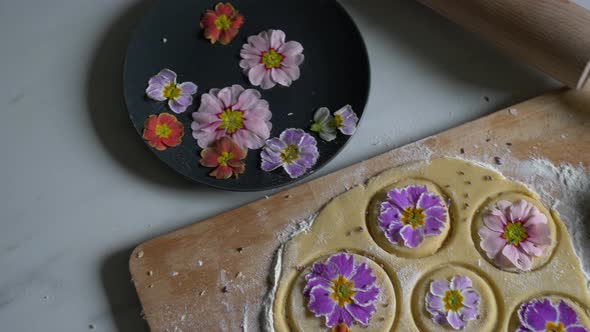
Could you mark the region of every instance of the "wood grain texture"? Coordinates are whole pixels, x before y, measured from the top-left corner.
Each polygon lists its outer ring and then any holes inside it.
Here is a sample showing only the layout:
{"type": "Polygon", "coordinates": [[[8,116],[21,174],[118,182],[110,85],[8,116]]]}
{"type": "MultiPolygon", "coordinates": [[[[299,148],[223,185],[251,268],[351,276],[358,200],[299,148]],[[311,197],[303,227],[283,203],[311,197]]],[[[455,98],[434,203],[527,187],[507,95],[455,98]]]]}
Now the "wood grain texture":
{"type": "MultiPolygon", "coordinates": [[[[562,90],[541,96],[496,113],[404,147],[399,148],[262,200],[244,206],[144,243],[137,247],[130,258],[131,273],[148,322],[153,331],[195,331],[240,330],[245,312],[251,317],[258,317],[261,300],[268,288],[267,280],[273,254],[279,245],[281,236],[297,222],[318,210],[333,197],[384,170],[421,157],[411,156],[413,152],[427,148],[433,152],[432,157],[445,156],[458,156],[493,164],[497,146],[509,142],[513,161],[524,160],[534,156],[545,158],[555,163],[590,164],[590,92],[562,90]],[[463,147],[465,154],[459,154],[463,147]]],[[[248,330],[258,331],[257,320],[248,322],[248,330]]],[[[510,175],[510,170],[497,166],[506,174],[510,175]]]]}
{"type": "Polygon", "coordinates": [[[524,62],[532,65],[556,79],[573,88],[581,88],[587,81],[590,68],[590,11],[569,0],[417,0],[454,22],[493,43],[524,62]]]}

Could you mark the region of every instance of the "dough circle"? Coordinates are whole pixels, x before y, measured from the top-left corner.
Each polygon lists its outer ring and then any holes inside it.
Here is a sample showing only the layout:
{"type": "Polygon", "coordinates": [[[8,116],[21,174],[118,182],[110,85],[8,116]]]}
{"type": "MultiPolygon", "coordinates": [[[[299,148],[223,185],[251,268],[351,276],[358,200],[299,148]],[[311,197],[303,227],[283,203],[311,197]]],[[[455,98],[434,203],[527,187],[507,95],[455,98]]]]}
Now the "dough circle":
{"type": "Polygon", "coordinates": [[[524,273],[514,266],[498,263],[495,259],[490,259],[480,245],[481,239],[478,233],[479,229],[483,226],[483,216],[488,209],[499,201],[504,200],[514,203],[520,200],[525,200],[538,208],[540,212],[546,216],[548,225],[550,229],[551,244],[547,248],[543,256],[537,257],[533,257],[532,262],[532,267],[531,272],[545,265],[550,259],[557,242],[557,228],[551,214],[539,201],[521,193],[515,192],[505,192],[489,199],[481,206],[472,223],[472,229],[471,231],[474,243],[478,251],[484,259],[497,268],[507,272],[524,273]]]}
{"type": "Polygon", "coordinates": [[[588,315],[589,310],[581,305],[579,301],[573,299],[567,296],[560,296],[562,295],[548,293],[544,295],[540,295],[536,297],[529,298],[519,303],[513,310],[508,323],[507,327],[508,331],[516,331],[520,324],[518,316],[518,311],[521,305],[533,299],[538,298],[549,298],[553,304],[557,304],[560,300],[564,300],[568,305],[570,305],[577,315],[581,324],[586,328],[590,328],[590,318],[588,315]]]}
{"type": "MultiPolygon", "coordinates": [[[[354,258],[356,265],[364,262],[373,269],[373,274],[377,279],[376,283],[381,290],[376,302],[375,306],[377,310],[373,315],[369,322],[372,331],[390,331],[396,316],[396,297],[394,287],[389,275],[375,262],[367,257],[356,254],[351,254],[354,258]]],[[[292,331],[326,331],[330,330],[325,326],[325,317],[315,317],[307,308],[308,299],[304,297],[303,292],[305,284],[305,276],[310,272],[312,263],[296,277],[292,287],[288,299],[287,315],[290,327],[292,331]]],[[[351,328],[354,330],[361,330],[361,325],[354,324],[351,328]]],[[[325,261],[330,256],[325,256],[316,261],[325,261]]]]}
{"type": "Polygon", "coordinates": [[[367,227],[371,235],[377,244],[386,251],[399,257],[412,258],[419,258],[433,255],[442,247],[451,229],[451,220],[446,197],[437,185],[430,181],[414,178],[408,178],[395,183],[385,188],[374,195],[369,205],[367,216],[367,227]],[[408,248],[402,244],[396,244],[392,243],[386,238],[385,234],[378,226],[378,218],[380,211],[380,204],[386,200],[388,191],[397,188],[402,188],[411,185],[415,185],[426,186],[430,192],[434,193],[442,199],[446,212],[445,225],[440,235],[425,237],[423,242],[416,248],[408,248]]]}
{"type": "Polygon", "coordinates": [[[418,282],[413,292],[411,306],[413,319],[419,331],[423,332],[438,331],[454,331],[450,325],[442,326],[435,323],[426,309],[425,299],[426,295],[429,291],[430,283],[435,280],[449,280],[453,277],[458,275],[470,277],[474,288],[480,296],[479,315],[475,320],[468,321],[462,331],[485,332],[491,332],[497,330],[499,312],[495,293],[489,282],[480,274],[482,273],[460,265],[451,263],[426,273],[418,282]]]}

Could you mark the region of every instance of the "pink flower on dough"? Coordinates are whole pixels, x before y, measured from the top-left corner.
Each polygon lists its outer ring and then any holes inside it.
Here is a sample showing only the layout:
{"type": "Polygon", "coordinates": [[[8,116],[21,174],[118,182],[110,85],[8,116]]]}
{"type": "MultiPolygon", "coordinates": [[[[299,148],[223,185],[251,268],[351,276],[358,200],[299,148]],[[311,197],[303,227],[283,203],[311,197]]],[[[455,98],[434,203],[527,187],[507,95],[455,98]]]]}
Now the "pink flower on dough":
{"type": "Polygon", "coordinates": [[[197,112],[192,113],[193,121],[191,125],[193,136],[201,148],[206,148],[219,139],[226,136],[230,138],[243,148],[254,149],[262,148],[269,137],[272,126],[270,120],[272,116],[268,102],[261,98],[261,94],[257,90],[251,89],[244,89],[240,84],[220,89],[213,89],[201,96],[201,104],[197,112]]]}
{"type": "Polygon", "coordinates": [[[284,42],[286,37],[284,32],[280,30],[269,30],[264,31],[257,35],[249,36],[247,44],[244,44],[240,53],[241,57],[240,66],[248,77],[252,85],[259,86],[263,89],[269,89],[273,87],[277,84],[284,86],[290,86],[293,81],[297,80],[300,76],[300,72],[299,65],[304,61],[303,48],[299,42],[293,41],[284,42]]]}
{"type": "Polygon", "coordinates": [[[520,200],[514,203],[502,200],[486,212],[483,217],[483,225],[478,232],[481,240],[480,245],[488,257],[496,261],[499,265],[509,267],[513,266],[522,271],[529,271],[532,267],[532,258],[543,256],[548,246],[551,242],[550,235],[550,229],[547,223],[547,218],[532,204],[524,200],[520,200]]]}

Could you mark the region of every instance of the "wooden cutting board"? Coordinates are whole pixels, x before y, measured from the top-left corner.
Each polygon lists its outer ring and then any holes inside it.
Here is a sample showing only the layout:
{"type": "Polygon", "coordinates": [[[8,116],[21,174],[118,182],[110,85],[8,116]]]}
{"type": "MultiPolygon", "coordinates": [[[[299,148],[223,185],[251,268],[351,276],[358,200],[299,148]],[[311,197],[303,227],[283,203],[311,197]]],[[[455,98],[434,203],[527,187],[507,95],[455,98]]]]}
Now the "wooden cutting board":
{"type": "Polygon", "coordinates": [[[302,220],[317,211],[333,197],[386,169],[411,161],[442,156],[458,156],[495,165],[506,174],[511,175],[505,164],[536,157],[544,158],[554,163],[590,164],[590,92],[561,90],[546,94],[412,144],[402,147],[256,202],[235,209],[141,244],[134,251],[130,259],[130,270],[148,323],[153,331],[237,331],[241,330],[258,331],[260,304],[268,288],[268,276],[274,253],[284,236],[302,220]]]}

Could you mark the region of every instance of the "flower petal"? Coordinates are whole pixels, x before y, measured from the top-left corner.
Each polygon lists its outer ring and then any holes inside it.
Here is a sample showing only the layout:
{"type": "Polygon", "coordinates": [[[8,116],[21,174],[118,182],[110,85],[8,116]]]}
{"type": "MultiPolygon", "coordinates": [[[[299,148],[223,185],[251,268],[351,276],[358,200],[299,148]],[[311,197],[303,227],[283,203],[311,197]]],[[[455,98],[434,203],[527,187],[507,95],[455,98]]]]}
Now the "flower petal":
{"type": "Polygon", "coordinates": [[[219,153],[217,153],[216,149],[212,148],[206,148],[201,151],[201,157],[200,163],[202,166],[209,167],[216,167],[220,164],[219,163],[217,159],[219,157],[219,153]]]}
{"type": "Polygon", "coordinates": [[[457,312],[451,311],[450,310],[447,314],[447,320],[453,329],[458,330],[462,329],[463,328],[465,324],[457,312]]]}
{"type": "Polygon", "coordinates": [[[430,287],[430,293],[442,298],[445,294],[446,291],[450,289],[450,285],[449,281],[445,280],[435,280],[431,282],[430,287]]]}
{"type": "Polygon", "coordinates": [[[430,292],[426,294],[425,303],[426,301],[426,310],[433,315],[439,312],[444,312],[444,304],[441,298],[441,297],[435,295],[430,292]]]}
{"type": "Polygon", "coordinates": [[[265,72],[263,76],[262,81],[260,85],[261,88],[266,90],[271,88],[275,86],[276,84],[277,83],[273,80],[272,79],[271,75],[271,71],[265,69],[265,72]]]}
{"type": "Polygon", "coordinates": [[[286,39],[285,33],[281,30],[270,30],[266,33],[270,36],[270,47],[278,51],[285,43],[285,37],[286,39]]]}
{"type": "Polygon", "coordinates": [[[502,255],[510,261],[514,266],[523,271],[528,271],[531,269],[532,265],[530,258],[526,254],[522,252],[513,245],[506,245],[502,250],[502,255]]]}
{"type": "Polygon", "coordinates": [[[163,93],[164,89],[162,86],[149,86],[146,90],[146,95],[150,98],[157,101],[163,101],[167,99],[164,95],[163,93]]]}
{"type": "Polygon", "coordinates": [[[547,224],[533,224],[526,228],[526,232],[528,236],[527,240],[540,245],[549,245],[551,242],[550,233],[551,235],[551,230],[547,224]]]}
{"type": "Polygon", "coordinates": [[[258,35],[255,35],[248,37],[247,42],[260,52],[260,53],[268,51],[270,48],[270,42],[269,40],[265,38],[267,33],[263,32],[258,35]]]}
{"type": "Polygon", "coordinates": [[[578,322],[578,318],[576,313],[565,301],[561,300],[558,302],[559,319],[564,325],[566,327],[577,324],[578,322]]]}
{"type": "Polygon", "coordinates": [[[349,279],[354,268],[354,259],[352,255],[348,255],[344,253],[339,253],[341,254],[336,254],[331,256],[328,260],[328,262],[334,263],[337,268],[337,273],[349,279]]]}
{"type": "Polygon", "coordinates": [[[501,233],[494,232],[485,226],[480,226],[482,227],[478,230],[478,234],[480,237],[480,247],[485,251],[487,256],[492,259],[498,255],[506,245],[506,240],[501,237],[501,233]]]}
{"type": "Polygon", "coordinates": [[[179,114],[185,112],[188,106],[180,104],[180,103],[173,99],[171,99],[168,101],[168,105],[171,110],[175,113],[179,114]]]}
{"type": "Polygon", "coordinates": [[[473,320],[477,318],[479,312],[477,308],[465,307],[463,307],[460,311],[460,313],[462,320],[466,321],[471,320],[473,320]]]}
{"type": "Polygon", "coordinates": [[[558,313],[557,311],[548,298],[545,298],[541,300],[533,300],[526,310],[524,314],[525,322],[522,322],[528,327],[535,330],[544,330],[546,325],[547,321],[556,322],[558,313]]]}
{"type": "Polygon", "coordinates": [[[292,81],[294,81],[300,78],[300,70],[298,66],[288,66],[286,65],[281,68],[288,76],[289,76],[292,81]]]}
{"type": "Polygon", "coordinates": [[[329,290],[331,281],[319,276],[312,273],[311,273],[305,276],[306,282],[303,292],[305,296],[309,297],[310,290],[311,291],[314,287],[319,285],[329,290]]]}
{"type": "Polygon", "coordinates": [[[427,193],[428,191],[427,187],[423,185],[411,185],[407,187],[406,188],[408,200],[411,204],[415,206],[418,202],[420,198],[423,194],[427,193]]]}
{"type": "Polygon", "coordinates": [[[274,68],[270,70],[271,77],[273,81],[283,86],[287,87],[291,85],[292,81],[290,77],[288,76],[284,70],[278,68],[274,68]]]}
{"type": "Polygon", "coordinates": [[[471,279],[465,276],[464,276],[459,275],[455,276],[451,279],[450,288],[462,291],[468,288],[472,288],[473,287],[471,279]]]}
{"type": "Polygon", "coordinates": [[[284,168],[288,175],[292,178],[296,178],[301,176],[305,173],[306,169],[304,166],[299,165],[295,163],[290,163],[292,164],[287,164],[283,165],[284,168]]]}
{"type": "Polygon", "coordinates": [[[404,241],[404,245],[410,248],[415,248],[417,247],[421,244],[424,239],[424,237],[420,228],[416,228],[416,229],[413,228],[409,225],[405,225],[400,231],[401,236],[404,241]]]}
{"type": "Polygon", "coordinates": [[[373,274],[373,270],[364,262],[358,266],[354,272],[354,275],[350,278],[354,283],[354,289],[363,289],[371,285],[376,282],[376,278],[373,274]]]}
{"type": "Polygon", "coordinates": [[[478,293],[473,289],[469,289],[464,291],[461,293],[463,295],[464,299],[463,303],[465,307],[472,308],[477,308],[478,305],[480,301],[480,297],[478,293]]]}
{"type": "Polygon", "coordinates": [[[519,221],[523,221],[527,219],[527,216],[526,211],[527,213],[529,208],[530,210],[529,204],[531,204],[524,200],[519,200],[511,205],[509,209],[509,213],[508,217],[511,221],[515,222],[519,221]]]}
{"type": "Polygon", "coordinates": [[[326,325],[331,328],[332,327],[337,324],[342,323],[346,324],[347,326],[351,326],[354,321],[353,317],[352,316],[348,311],[343,308],[336,306],[334,311],[327,317],[326,325]]]}
{"type": "Polygon", "coordinates": [[[331,291],[329,288],[324,287],[321,285],[317,285],[310,290],[309,295],[309,301],[307,306],[310,311],[317,317],[321,315],[326,315],[331,313],[334,311],[336,304],[330,297],[331,291]]]}
{"type": "MultiPolygon", "coordinates": [[[[357,290],[355,294],[353,295],[353,299],[358,305],[365,306],[372,303],[377,300],[377,298],[380,292],[379,288],[375,286],[373,286],[373,287],[366,291],[361,290],[357,290]]],[[[355,282],[355,286],[357,285],[355,282]]]]}
{"type": "Polygon", "coordinates": [[[482,218],[485,225],[486,226],[491,230],[496,232],[503,233],[504,231],[504,226],[506,225],[506,221],[503,215],[499,215],[496,213],[492,213],[488,212],[482,218]]]}
{"type": "Polygon", "coordinates": [[[434,194],[428,193],[423,193],[418,198],[416,206],[420,208],[425,211],[429,210],[431,208],[439,208],[443,206],[442,200],[441,200],[439,196],[434,194]]]}
{"type": "Polygon", "coordinates": [[[254,89],[247,89],[239,94],[238,98],[236,102],[233,107],[233,110],[239,110],[245,112],[245,113],[253,108],[258,105],[261,100],[261,93],[254,89]]]}
{"type": "Polygon", "coordinates": [[[396,188],[391,190],[387,193],[387,197],[388,197],[390,202],[394,205],[401,211],[408,207],[412,207],[413,206],[408,199],[408,196],[407,191],[405,188],[401,189],[396,188]]]}
{"type": "Polygon", "coordinates": [[[171,82],[176,83],[177,75],[175,72],[169,69],[165,68],[166,69],[163,69],[156,75],[163,78],[168,82],[171,82]]]}
{"type": "Polygon", "coordinates": [[[376,308],[373,304],[366,306],[361,306],[354,303],[350,303],[345,305],[346,310],[350,313],[354,320],[364,326],[367,326],[369,320],[374,312],[376,312],[376,308]]]}
{"type": "Polygon", "coordinates": [[[260,64],[248,70],[247,74],[249,79],[250,83],[255,86],[260,86],[262,83],[264,79],[267,72],[266,68],[264,64],[260,64]]]}
{"type": "Polygon", "coordinates": [[[298,42],[294,41],[285,42],[282,46],[277,49],[278,52],[286,57],[290,57],[298,55],[302,53],[304,49],[302,45],[298,42]]]}
{"type": "Polygon", "coordinates": [[[192,82],[184,82],[178,85],[182,92],[182,94],[189,95],[193,95],[197,93],[198,88],[196,84],[192,82]]]}

